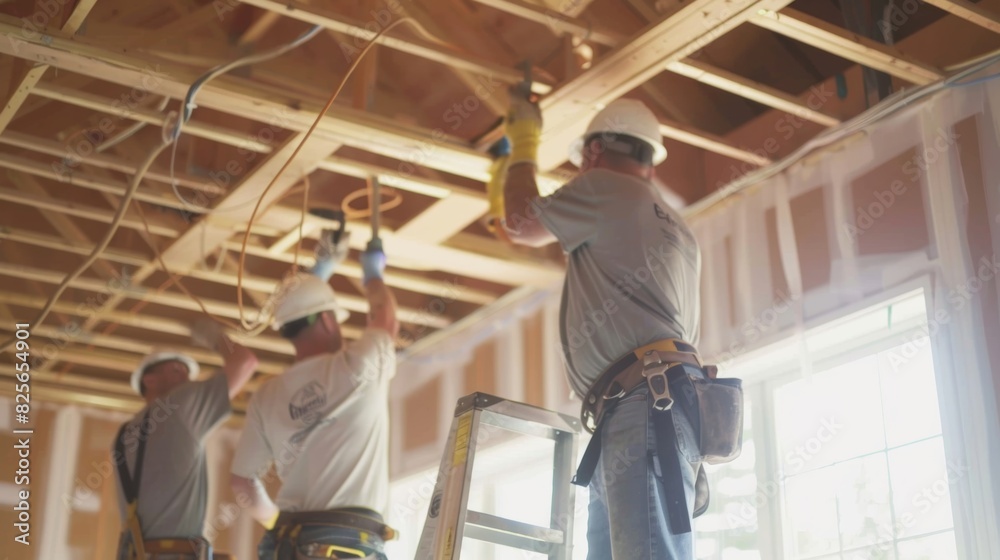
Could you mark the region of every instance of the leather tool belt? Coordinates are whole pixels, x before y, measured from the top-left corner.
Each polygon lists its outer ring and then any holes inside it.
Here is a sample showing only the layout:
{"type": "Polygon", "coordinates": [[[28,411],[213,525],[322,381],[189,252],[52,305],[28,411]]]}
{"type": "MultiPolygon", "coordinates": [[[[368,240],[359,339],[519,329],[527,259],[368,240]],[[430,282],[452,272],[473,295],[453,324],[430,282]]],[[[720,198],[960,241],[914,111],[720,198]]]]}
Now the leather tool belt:
{"type": "Polygon", "coordinates": [[[307,526],[323,526],[344,528],[358,531],[360,540],[368,543],[374,548],[381,549],[385,541],[395,539],[398,533],[383,522],[382,516],[373,511],[362,508],[346,508],[337,510],[297,512],[281,512],[274,526],[278,541],[291,541],[296,551],[296,558],[363,558],[368,556],[367,551],[352,547],[326,543],[307,543],[299,544],[298,540],[301,530],[307,526]]]}
{"type": "Polygon", "coordinates": [[[601,431],[603,419],[625,395],[644,384],[649,388],[650,415],[656,435],[656,451],[668,500],[666,506],[672,533],[679,534],[690,532],[690,521],[680,457],[697,466],[694,518],[704,512],[708,505],[708,486],[702,463],[722,463],[731,461],[739,456],[742,444],[743,398],[741,379],[716,379],[718,369],[714,366],[703,366],[693,345],[674,339],[665,339],[630,352],[615,362],[600,376],[587,393],[581,411],[581,420],[586,429],[594,433],[572,483],[582,486],[589,485],[599,461],[602,435],[601,431]],[[673,415],[675,401],[683,414],[673,415]]]}
{"type": "MultiPolygon", "coordinates": [[[[642,368],[630,367],[639,362],[650,352],[655,352],[661,362],[669,366],[675,364],[687,364],[703,368],[694,346],[675,339],[664,339],[639,348],[621,357],[604,372],[591,387],[584,399],[581,414],[582,425],[590,432],[594,432],[609,404],[648,381],[642,368]]],[[[714,378],[717,371],[716,366],[708,366],[704,368],[707,377],[714,378]]],[[[665,396],[662,391],[669,389],[664,383],[662,387],[657,386],[661,400],[665,396]]],[[[665,406],[665,401],[661,401],[659,406],[665,406]]],[[[661,379],[658,374],[655,379],[661,379]]]]}

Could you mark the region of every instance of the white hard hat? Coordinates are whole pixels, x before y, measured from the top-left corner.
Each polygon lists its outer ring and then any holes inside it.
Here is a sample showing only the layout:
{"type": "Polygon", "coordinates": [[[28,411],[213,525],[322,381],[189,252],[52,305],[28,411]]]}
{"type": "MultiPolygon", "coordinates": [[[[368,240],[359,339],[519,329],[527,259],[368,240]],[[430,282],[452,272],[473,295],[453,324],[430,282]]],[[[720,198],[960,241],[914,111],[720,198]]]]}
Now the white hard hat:
{"type": "Polygon", "coordinates": [[[275,308],[273,327],[276,331],[289,322],[317,313],[334,310],[338,323],[342,323],[348,318],[349,312],[343,309],[337,304],[334,291],[329,284],[316,276],[308,273],[301,273],[288,280],[282,287],[275,308]]]}
{"type": "Polygon", "coordinates": [[[158,349],[148,354],[131,374],[131,386],[136,393],[141,394],[141,379],[145,371],[151,367],[164,362],[171,361],[179,361],[185,365],[188,369],[189,379],[195,379],[200,370],[198,363],[191,357],[176,351],[164,349],[158,349]]]}
{"type": "Polygon", "coordinates": [[[657,165],[663,162],[667,156],[667,151],[662,143],[658,120],[653,112],[640,101],[629,99],[617,99],[600,111],[591,121],[584,135],[573,143],[570,148],[570,161],[579,168],[582,163],[582,152],[585,140],[592,135],[603,133],[612,133],[630,136],[648,143],[653,149],[652,164],[657,165]]]}

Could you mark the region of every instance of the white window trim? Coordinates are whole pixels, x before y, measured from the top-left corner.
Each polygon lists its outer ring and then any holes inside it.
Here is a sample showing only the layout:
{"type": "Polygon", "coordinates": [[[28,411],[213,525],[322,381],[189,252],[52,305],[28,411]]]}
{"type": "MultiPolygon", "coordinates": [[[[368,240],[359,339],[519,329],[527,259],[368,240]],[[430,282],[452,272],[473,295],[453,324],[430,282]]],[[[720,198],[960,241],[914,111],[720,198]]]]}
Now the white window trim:
{"type": "MultiPolygon", "coordinates": [[[[956,481],[950,492],[956,544],[960,558],[982,557],[976,553],[989,550],[998,545],[998,529],[993,519],[983,520],[984,512],[995,512],[998,506],[991,490],[1000,486],[1000,482],[990,477],[1000,469],[991,469],[985,453],[978,453],[969,446],[984,434],[969,433],[967,427],[972,426],[996,437],[996,431],[981,414],[974,418],[962,418],[971,411],[962,406],[962,396],[978,389],[959,386],[950,360],[939,351],[933,355],[946,460],[969,466],[971,472],[978,475],[964,477],[956,481]]],[[[793,359],[776,363],[766,369],[751,370],[743,373],[745,393],[753,409],[753,437],[756,446],[758,491],[780,483],[777,452],[773,439],[773,419],[769,413],[774,389],[800,374],[802,364],[793,359]]],[[[927,320],[911,320],[891,327],[875,335],[849,341],[846,346],[815,352],[799,358],[808,359],[812,370],[824,370],[906,343],[922,333],[927,320]]],[[[933,313],[933,289],[930,277],[924,276],[903,283],[838,310],[810,318],[803,326],[806,332],[856,318],[874,307],[885,306],[923,290],[926,309],[933,313]]],[[[784,541],[782,532],[785,522],[780,492],[767,498],[758,510],[759,546],[762,557],[779,560],[794,557],[784,541]]],[[[758,360],[785,344],[793,344],[798,335],[786,329],[768,336],[767,345],[738,357],[735,363],[758,360]]]]}

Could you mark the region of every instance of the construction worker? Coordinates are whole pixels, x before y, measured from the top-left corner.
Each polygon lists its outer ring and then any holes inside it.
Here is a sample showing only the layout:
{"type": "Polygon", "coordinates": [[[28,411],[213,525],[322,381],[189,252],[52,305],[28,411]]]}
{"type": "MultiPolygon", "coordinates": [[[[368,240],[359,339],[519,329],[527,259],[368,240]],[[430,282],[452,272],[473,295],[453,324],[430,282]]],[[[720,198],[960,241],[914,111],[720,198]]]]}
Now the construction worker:
{"type": "Polygon", "coordinates": [[[186,354],[170,350],[156,351],[145,357],[131,375],[131,387],[144,398],[147,404],[134,418],[121,427],[112,450],[119,487],[120,504],[124,527],[120,541],[118,560],[171,560],[192,559],[205,560],[213,558],[210,545],[203,537],[208,489],[205,444],[208,434],[231,414],[231,401],[255,372],[258,361],[254,354],[225,335],[217,324],[207,319],[196,322],[191,331],[194,344],[215,350],[224,358],[220,372],[204,381],[194,381],[199,373],[198,363],[186,354]]]}
{"type": "MultiPolygon", "coordinates": [[[[295,363],[282,375],[272,378],[255,393],[248,408],[245,426],[232,465],[232,488],[242,503],[247,503],[250,514],[268,530],[257,548],[261,560],[308,558],[384,558],[384,541],[393,537],[393,531],[383,523],[382,513],[388,506],[388,385],[395,372],[395,338],[398,333],[395,298],[382,280],[386,260],[379,243],[372,242],[360,256],[364,285],[370,308],[367,327],[358,341],[344,345],[339,325],[348,315],[338,305],[332,287],[321,277],[333,274],[333,266],[324,266],[319,274],[300,273],[281,291],[275,309],[275,326],[295,347],[295,363]],[[274,503],[260,481],[273,464],[282,485],[274,503]]],[[[347,236],[332,251],[337,262],[347,255],[347,236]]]]}
{"type": "Polygon", "coordinates": [[[698,338],[700,251],[693,235],[653,182],[654,167],[666,158],[655,115],[641,102],[621,98],[602,109],[571,149],[571,160],[582,172],[549,197],[540,197],[536,185],[536,161],[543,120],[538,106],[513,90],[506,131],[512,145],[504,185],[504,226],[512,242],[536,247],[559,241],[569,260],[561,305],[561,337],[568,378],[575,393],[583,400],[582,418],[588,430],[595,432],[573,483],[590,486],[588,541],[590,560],[694,559],[691,520],[707,506],[707,487],[701,466],[698,402],[687,387],[714,377],[714,368],[702,366],[693,345],[698,338]]]}

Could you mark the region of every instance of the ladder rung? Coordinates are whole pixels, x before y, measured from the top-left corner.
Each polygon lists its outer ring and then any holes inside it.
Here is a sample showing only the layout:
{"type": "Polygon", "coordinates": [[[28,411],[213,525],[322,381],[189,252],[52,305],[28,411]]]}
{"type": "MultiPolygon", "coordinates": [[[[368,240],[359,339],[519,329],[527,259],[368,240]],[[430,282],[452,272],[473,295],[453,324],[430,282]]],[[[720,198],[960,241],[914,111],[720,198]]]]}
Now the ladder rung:
{"type": "Polygon", "coordinates": [[[538,526],[503,518],[480,512],[468,511],[466,521],[465,536],[471,538],[524,550],[548,553],[554,546],[563,544],[564,534],[561,530],[538,526]]]}
{"type": "Polygon", "coordinates": [[[557,439],[560,433],[564,431],[547,424],[532,420],[514,417],[504,414],[495,412],[488,410],[483,410],[480,423],[496,426],[511,431],[531,436],[553,440],[557,439]]]}

